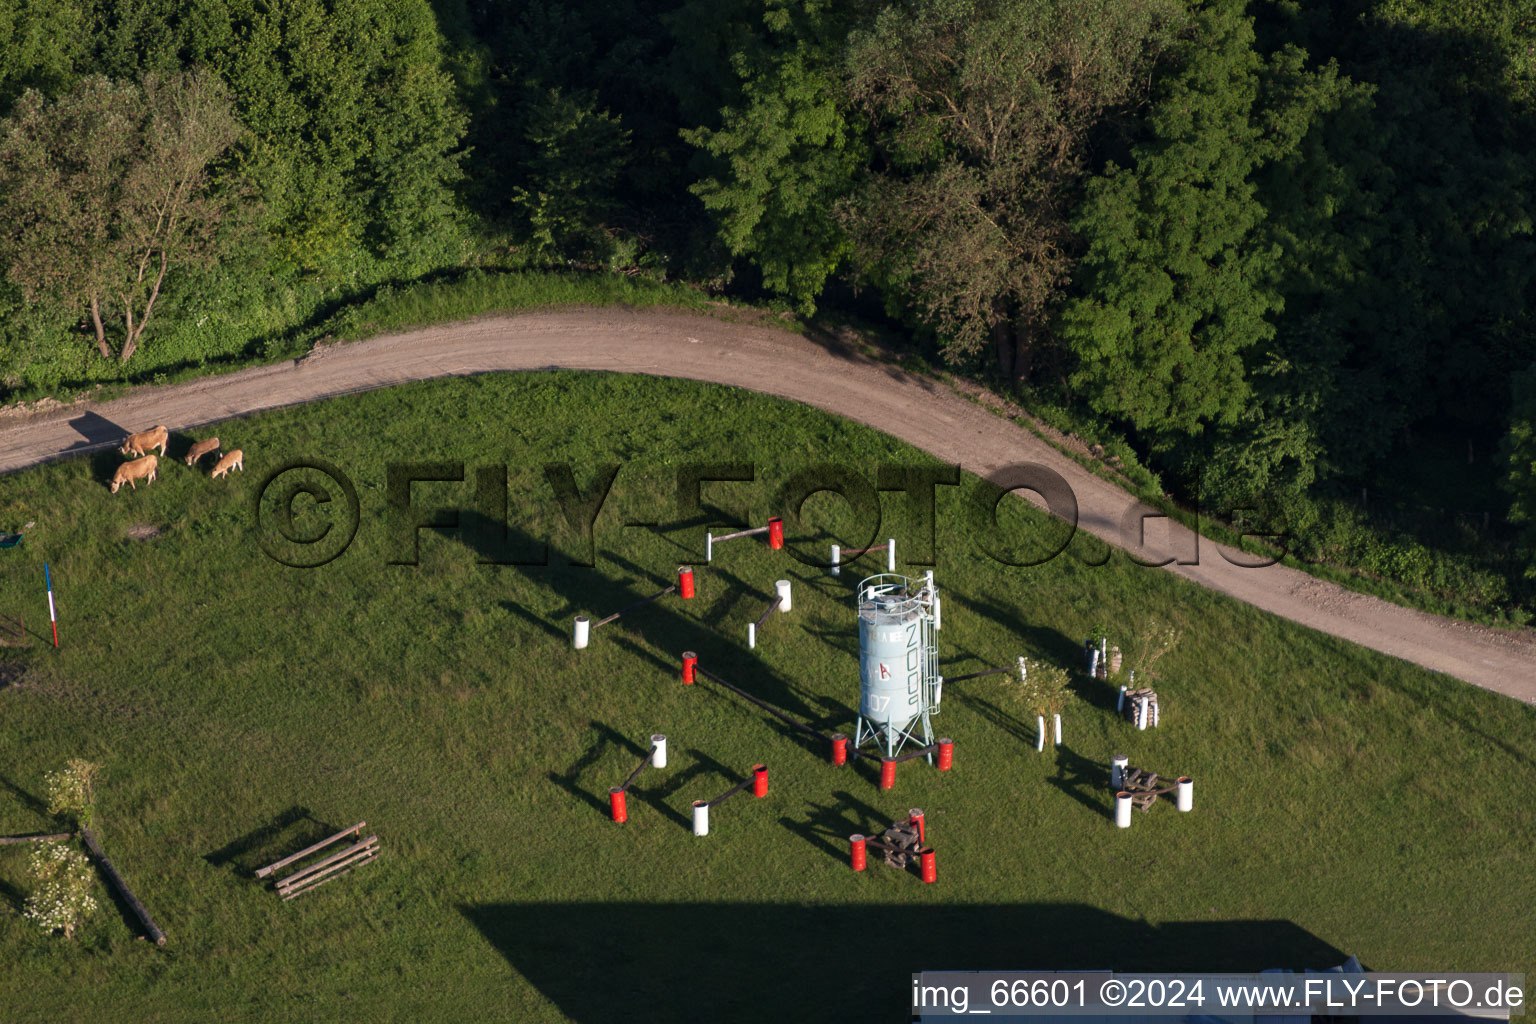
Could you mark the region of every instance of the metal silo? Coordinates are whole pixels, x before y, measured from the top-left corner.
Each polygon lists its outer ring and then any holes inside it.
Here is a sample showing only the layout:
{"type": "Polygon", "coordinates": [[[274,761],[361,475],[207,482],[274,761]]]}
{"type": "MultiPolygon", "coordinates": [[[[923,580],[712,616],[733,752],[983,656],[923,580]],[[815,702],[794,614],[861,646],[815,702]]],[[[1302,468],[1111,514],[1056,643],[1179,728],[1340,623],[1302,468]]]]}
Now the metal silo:
{"type": "Polygon", "coordinates": [[[930,579],[914,579],[892,574],[881,574],[862,581],[858,593],[861,692],[855,744],[856,750],[873,738],[882,757],[895,757],[909,739],[924,747],[933,745],[930,715],[938,711],[936,648],[933,641],[936,592],[930,579]]]}

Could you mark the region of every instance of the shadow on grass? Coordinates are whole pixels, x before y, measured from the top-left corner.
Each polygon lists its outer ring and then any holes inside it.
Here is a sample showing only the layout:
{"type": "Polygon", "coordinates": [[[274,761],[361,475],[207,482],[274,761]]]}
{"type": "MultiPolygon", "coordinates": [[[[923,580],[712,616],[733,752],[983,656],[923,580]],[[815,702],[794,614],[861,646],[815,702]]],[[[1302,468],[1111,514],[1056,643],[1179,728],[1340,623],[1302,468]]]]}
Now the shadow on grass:
{"type": "Polygon", "coordinates": [[[801,822],[783,816],[778,820],[785,828],[841,863],[848,863],[850,855],[848,840],[852,834],[878,835],[890,826],[889,815],[862,801],[845,791],[835,791],[831,794],[835,802],[827,805],[812,803],[807,818],[801,822]]]}
{"type": "MultiPolygon", "coordinates": [[[[1339,964],[1345,954],[1289,921],[1225,921],[1149,924],[1080,904],[903,905],[884,907],[866,902],[839,905],[599,902],[462,904],[459,911],[511,965],[564,1015],[579,1024],[623,1020],[628,1022],[727,1021],[737,1024],[794,1020],[896,1021],[909,1019],[912,973],[925,969],[1012,970],[1031,969],[1256,971],[1267,967],[1320,968],[1339,964]],[[869,930],[883,920],[899,922],[899,941],[879,942],[869,930]]],[[[851,895],[870,880],[844,869],[851,895]]],[[[833,815],[828,826],[841,830],[846,819],[833,815]]],[[[917,885],[909,891],[922,895],[929,887],[917,885]]]]}
{"type": "Polygon", "coordinates": [[[253,875],[256,869],[340,831],[341,827],[315,820],[306,806],[293,805],[272,817],[268,822],[231,841],[223,847],[204,855],[205,862],[215,867],[231,866],[240,875],[253,875]]]}
{"type": "Polygon", "coordinates": [[[0,775],[0,787],[4,787],[25,807],[51,821],[52,817],[49,813],[45,802],[35,795],[22,788],[6,776],[0,775]]]}
{"type": "MultiPolygon", "coordinates": [[[[609,813],[609,806],[606,798],[607,790],[612,786],[604,786],[599,794],[590,792],[581,785],[580,780],[584,773],[603,758],[610,746],[629,753],[638,759],[646,755],[647,751],[624,735],[605,724],[594,720],[589,724],[599,737],[563,772],[550,772],[547,776],[551,782],[605,815],[609,813]]],[[[613,781],[622,783],[622,778],[613,781]]]]}
{"type": "Polygon", "coordinates": [[[1109,784],[1108,767],[1077,754],[1064,745],[1056,749],[1056,775],[1046,781],[1098,816],[1112,820],[1114,813],[1111,805],[1096,797],[1092,794],[1108,792],[1109,784]]]}

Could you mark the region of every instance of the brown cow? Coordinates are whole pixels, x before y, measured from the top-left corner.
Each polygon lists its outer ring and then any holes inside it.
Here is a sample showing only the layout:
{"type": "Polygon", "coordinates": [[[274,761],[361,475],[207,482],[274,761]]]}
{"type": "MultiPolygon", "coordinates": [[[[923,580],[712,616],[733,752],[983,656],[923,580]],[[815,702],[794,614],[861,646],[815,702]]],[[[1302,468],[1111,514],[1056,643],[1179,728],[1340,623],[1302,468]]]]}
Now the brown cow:
{"type": "Polygon", "coordinates": [[[208,453],[217,451],[220,445],[220,440],[216,437],[193,443],[185,459],[186,465],[192,466],[208,453]]]}
{"type": "Polygon", "coordinates": [[[126,481],[136,490],[136,479],[146,479],[146,483],[152,482],[156,479],[158,459],[155,455],[148,455],[141,458],[121,464],[115,473],[110,485],[110,492],[115,494],[126,481]]]}
{"type": "Polygon", "coordinates": [[[169,438],[168,428],[162,425],[147,431],[130,435],[119,450],[124,455],[137,455],[142,456],[158,446],[160,456],[164,457],[169,438]]]}
{"type": "Polygon", "coordinates": [[[216,479],[234,469],[239,469],[243,471],[243,450],[235,449],[220,458],[211,473],[211,477],[216,479]]]}

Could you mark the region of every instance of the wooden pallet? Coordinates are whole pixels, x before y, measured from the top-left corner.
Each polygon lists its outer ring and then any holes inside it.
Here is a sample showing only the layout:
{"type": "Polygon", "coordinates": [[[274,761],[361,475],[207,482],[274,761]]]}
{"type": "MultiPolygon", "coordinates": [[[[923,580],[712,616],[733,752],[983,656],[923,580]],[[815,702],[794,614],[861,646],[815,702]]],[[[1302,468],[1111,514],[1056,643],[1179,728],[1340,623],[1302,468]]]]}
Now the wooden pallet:
{"type": "Polygon", "coordinates": [[[1159,797],[1174,792],[1177,788],[1177,783],[1165,781],[1159,786],[1159,776],[1155,773],[1132,767],[1126,767],[1122,780],[1121,791],[1131,793],[1133,805],[1143,812],[1149,810],[1159,797]]]}

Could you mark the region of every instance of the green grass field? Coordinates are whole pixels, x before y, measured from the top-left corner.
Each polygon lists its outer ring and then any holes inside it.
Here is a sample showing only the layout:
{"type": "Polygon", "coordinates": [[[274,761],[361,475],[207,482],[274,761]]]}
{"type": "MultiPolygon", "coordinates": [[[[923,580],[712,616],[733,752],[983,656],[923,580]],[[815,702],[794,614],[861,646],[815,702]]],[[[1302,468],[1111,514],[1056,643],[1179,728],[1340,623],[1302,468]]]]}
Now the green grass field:
{"type": "MultiPolygon", "coordinates": [[[[1071,667],[1077,680],[1062,750],[1036,753],[1031,722],[996,678],[953,684],[935,726],[956,741],[952,773],[909,762],[885,794],[869,761],[839,769],[790,728],[708,684],[680,685],[678,653],[693,648],[713,670],[822,729],[851,729],[858,688],[853,588],[879,566],[867,558],[837,578],[750,539],[731,543],[702,565],[706,518],[763,520],[789,476],[813,464],[844,463],[873,483],[879,464],[928,464],[921,452],[822,413],[728,388],[634,377],[549,373],[416,384],[219,424],[217,435],[246,453],[246,470],[220,482],[168,461],[155,485],[108,495],[114,452],[0,478],[0,529],[38,520],[21,548],[0,552],[0,616],[24,611],[34,647],[0,651],[0,834],[44,830],[43,774],[80,755],[107,766],[97,816],[105,848],[171,938],[161,950],[140,941],[127,913],[107,898],[76,944],[43,934],[13,911],[27,893],[25,847],[0,847],[0,1019],[137,1020],[902,1020],[911,971],[927,968],[1255,969],[1330,966],[1352,952],[1374,970],[1533,970],[1536,916],[1529,875],[1536,710],[1286,623],[1116,556],[1086,537],[1040,567],[1008,568],[979,551],[964,509],[968,487],[939,489],[936,575],[945,596],[940,663],[953,676],[1027,656],[1071,667]],[[355,483],[361,522],[345,553],[317,569],[288,568],[264,552],[252,515],[257,488],[273,469],[317,456],[355,483]],[[1080,639],[1095,622],[1124,633],[1156,614],[1184,629],[1184,642],[1158,665],[1163,726],[1138,734],[1114,715],[1112,688],[1081,678],[1080,639]],[[288,904],[251,876],[252,868],[361,818],[383,841],[379,860],[288,904]],[[940,876],[932,887],[875,862],[861,876],[847,869],[847,834],[878,831],[912,806],[925,809],[940,876]],[[1110,754],[1198,781],[1193,814],[1162,806],[1115,830],[1106,778],[1110,754]],[[594,527],[595,569],[565,564],[586,546],[558,509],[544,466],[564,463],[584,489],[604,463],[622,466],[594,527]],[[462,461],[465,481],[414,484],[414,509],[459,508],[459,531],[420,530],[417,565],[405,513],[388,506],[387,464],[462,461]],[[570,650],[571,616],[608,613],[667,584],[681,562],[697,565],[699,597],[664,599],[595,632],[590,650],[570,650]],[[757,761],[769,764],[770,796],[717,807],[707,839],[690,834],[688,804],[724,790],[757,761]],[[670,767],[639,776],[625,826],[608,821],[605,801],[656,731],[669,736],[670,767]],[[755,482],[705,484],[702,514],[678,507],[679,468],[726,461],[754,463],[755,482]],[[753,652],[744,637],[780,577],[795,581],[794,611],[768,621],[753,652]],[[512,531],[502,546],[484,517],[498,514],[496,466],[506,466],[512,531]],[[63,647],[51,649],[41,577],[52,567],[63,647]],[[549,539],[549,566],[481,564],[531,556],[549,539]]],[[[790,526],[791,548],[818,558],[829,538],[865,544],[841,499],[821,493],[790,526]]],[[[291,535],[344,534],[341,494],[325,505],[299,496],[291,535]]],[[[1064,530],[1011,501],[1000,518],[1024,549],[1042,550],[1064,530]]],[[[881,528],[907,557],[923,548],[900,493],[885,493],[881,528]]]]}

